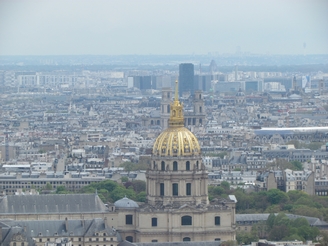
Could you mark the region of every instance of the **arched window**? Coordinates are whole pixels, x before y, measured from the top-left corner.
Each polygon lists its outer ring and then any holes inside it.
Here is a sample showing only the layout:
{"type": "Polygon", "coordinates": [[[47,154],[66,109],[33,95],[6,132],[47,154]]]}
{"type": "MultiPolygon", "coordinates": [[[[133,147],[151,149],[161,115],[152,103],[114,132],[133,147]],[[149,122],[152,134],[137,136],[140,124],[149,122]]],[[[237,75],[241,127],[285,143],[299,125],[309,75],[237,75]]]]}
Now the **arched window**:
{"type": "Polygon", "coordinates": [[[199,110],[199,112],[202,113],[202,107],[200,105],[199,110]]]}
{"type": "Polygon", "coordinates": [[[172,195],[174,196],[178,196],[178,184],[176,183],[175,182],[172,186],[172,195]]]}
{"type": "Polygon", "coordinates": [[[196,164],[196,168],[198,171],[199,167],[199,162],[197,160],[196,164]]]}
{"type": "Polygon", "coordinates": [[[133,241],[133,237],[131,236],[127,236],[126,239],[126,241],[128,241],[132,243],[133,241]]]}
{"type": "Polygon", "coordinates": [[[188,160],[186,163],[186,170],[190,170],[190,162],[188,160]]]}
{"type": "Polygon", "coordinates": [[[202,124],[202,119],[199,119],[199,124],[202,124]]]}
{"type": "Polygon", "coordinates": [[[178,171],[178,164],[175,160],[173,163],[173,171],[178,171]]]}
{"type": "Polygon", "coordinates": [[[181,225],[192,225],[192,217],[190,216],[185,216],[181,217],[181,225]]]}
{"type": "Polygon", "coordinates": [[[167,113],[170,113],[170,105],[167,105],[167,113]]]}
{"type": "Polygon", "coordinates": [[[183,241],[191,241],[190,237],[185,237],[184,236],[183,241]]]}
{"type": "Polygon", "coordinates": [[[153,162],[153,168],[155,171],[156,168],[156,164],[154,160],[153,162]]]}
{"type": "Polygon", "coordinates": [[[165,171],[165,162],[163,160],[161,163],[161,170],[164,171],[165,171]]]}

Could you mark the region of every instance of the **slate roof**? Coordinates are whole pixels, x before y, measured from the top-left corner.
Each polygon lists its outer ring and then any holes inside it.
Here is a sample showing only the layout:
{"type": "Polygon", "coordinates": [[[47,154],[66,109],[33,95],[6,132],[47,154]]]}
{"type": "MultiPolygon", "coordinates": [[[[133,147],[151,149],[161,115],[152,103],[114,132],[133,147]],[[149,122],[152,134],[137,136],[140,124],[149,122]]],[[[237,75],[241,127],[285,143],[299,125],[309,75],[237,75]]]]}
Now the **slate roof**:
{"type": "Polygon", "coordinates": [[[189,246],[193,245],[198,246],[218,246],[222,243],[219,241],[212,241],[194,242],[191,241],[187,242],[165,242],[147,243],[131,243],[127,241],[126,241],[119,243],[118,246],[155,246],[153,245],[160,246],[189,246]]]}
{"type": "MultiPolygon", "coordinates": [[[[266,214],[236,214],[236,222],[237,224],[250,223],[255,223],[259,221],[266,221],[270,214],[268,213],[264,213],[266,214]]],[[[303,218],[307,219],[307,220],[311,226],[322,227],[328,227],[328,223],[319,219],[319,218],[314,217],[310,217],[298,215],[290,214],[285,214],[287,215],[289,219],[303,218]]],[[[278,213],[274,214],[277,215],[277,214],[278,213]]]]}
{"type": "Polygon", "coordinates": [[[117,232],[111,228],[105,226],[105,220],[98,218],[91,220],[50,220],[44,221],[40,220],[36,221],[27,221],[5,220],[0,221],[0,225],[4,236],[3,245],[9,245],[9,241],[11,240],[12,236],[18,233],[22,235],[32,244],[28,245],[34,245],[32,239],[38,237],[53,237],[51,236],[62,237],[79,236],[83,237],[94,236],[96,232],[106,232],[108,236],[117,236],[120,238],[117,232]]]}
{"type": "Polygon", "coordinates": [[[194,242],[190,241],[188,242],[174,242],[156,243],[136,243],[133,245],[142,246],[155,246],[153,245],[160,246],[192,246],[190,245],[199,246],[218,246],[222,243],[219,241],[212,241],[194,242]]]}
{"type": "Polygon", "coordinates": [[[16,226],[12,227],[9,227],[5,228],[5,231],[3,231],[2,236],[3,234],[2,243],[1,245],[10,245],[11,239],[12,241],[13,236],[18,234],[22,235],[24,239],[28,242],[29,245],[34,245],[34,242],[32,237],[26,237],[24,234],[24,229],[21,227],[16,226]]]}
{"type": "Polygon", "coordinates": [[[5,196],[0,199],[0,214],[24,214],[61,213],[82,213],[103,212],[108,211],[106,207],[99,197],[95,194],[48,194],[46,195],[15,195],[5,196]]]}

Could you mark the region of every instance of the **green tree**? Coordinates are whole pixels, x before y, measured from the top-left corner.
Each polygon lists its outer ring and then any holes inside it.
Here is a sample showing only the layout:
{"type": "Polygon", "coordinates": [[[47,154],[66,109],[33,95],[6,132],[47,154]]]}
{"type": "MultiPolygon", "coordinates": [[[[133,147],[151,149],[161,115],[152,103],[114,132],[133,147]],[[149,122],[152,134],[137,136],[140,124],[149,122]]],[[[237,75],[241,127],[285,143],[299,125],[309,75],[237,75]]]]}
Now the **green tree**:
{"type": "Polygon", "coordinates": [[[223,194],[225,190],[224,189],[223,187],[219,186],[209,186],[209,191],[212,195],[216,197],[217,196],[219,196],[223,194]]]}
{"type": "Polygon", "coordinates": [[[254,231],[255,232],[250,232],[238,231],[236,237],[237,242],[240,244],[248,244],[248,245],[252,243],[253,242],[258,242],[259,238],[257,235],[258,234],[254,231]]]}
{"type": "Polygon", "coordinates": [[[300,197],[295,203],[295,205],[304,205],[310,207],[315,207],[315,203],[313,201],[310,196],[306,196],[308,197],[300,197]]]}
{"type": "Polygon", "coordinates": [[[143,192],[141,191],[146,191],[146,182],[141,180],[134,180],[133,182],[132,180],[132,185],[135,192],[138,193],[143,192]]]}
{"type": "Polygon", "coordinates": [[[311,208],[307,206],[301,205],[297,205],[299,206],[294,206],[291,212],[294,214],[296,214],[306,216],[313,217],[322,218],[323,214],[321,211],[316,208],[311,208]]]}
{"type": "Polygon", "coordinates": [[[125,162],[120,165],[120,166],[124,168],[124,170],[128,172],[132,171],[143,170],[147,170],[149,168],[149,164],[145,162],[134,163],[130,162],[125,162]]]}
{"type": "Polygon", "coordinates": [[[56,194],[69,194],[70,193],[66,188],[65,186],[58,186],[56,190],[56,194]]]}
{"type": "Polygon", "coordinates": [[[270,231],[269,236],[268,234],[268,239],[271,240],[275,241],[279,241],[286,237],[289,233],[288,231],[288,227],[285,225],[278,225],[280,226],[275,225],[270,231]]]}
{"type": "Polygon", "coordinates": [[[300,197],[308,197],[308,196],[305,192],[297,190],[290,190],[292,191],[288,191],[287,195],[288,195],[291,201],[293,202],[297,201],[300,197]]]}
{"type": "Polygon", "coordinates": [[[309,227],[311,226],[302,226],[298,228],[298,233],[297,233],[298,235],[303,237],[306,240],[311,240],[316,238],[316,236],[318,236],[320,232],[319,232],[318,228],[315,228],[317,230],[313,231],[314,228],[309,227]]]}
{"type": "Polygon", "coordinates": [[[299,161],[296,160],[294,161],[289,162],[293,165],[296,170],[303,170],[303,164],[299,161]]]}
{"type": "Polygon", "coordinates": [[[289,226],[291,222],[289,218],[287,217],[285,213],[279,213],[275,218],[274,222],[274,226],[283,226],[281,225],[289,226]]]}
{"type": "Polygon", "coordinates": [[[269,230],[273,228],[275,220],[276,217],[274,213],[271,213],[268,218],[266,222],[267,226],[269,230]]]}
{"type": "Polygon", "coordinates": [[[272,204],[286,203],[289,199],[289,198],[286,193],[281,191],[277,189],[272,189],[267,192],[268,201],[272,204]]]}
{"type": "Polygon", "coordinates": [[[98,194],[98,197],[104,202],[106,202],[107,199],[106,198],[103,194],[98,194]]]}
{"type": "Polygon", "coordinates": [[[281,169],[285,170],[283,169],[299,170],[300,169],[296,169],[298,168],[290,162],[286,161],[288,160],[282,159],[277,159],[276,161],[271,163],[267,165],[267,168],[277,168],[281,169]]]}
{"type": "Polygon", "coordinates": [[[319,241],[321,246],[328,246],[328,232],[326,231],[321,231],[320,233],[321,239],[319,241]]]}
{"type": "Polygon", "coordinates": [[[147,193],[145,191],[141,191],[138,195],[137,193],[136,200],[136,201],[141,202],[146,202],[147,198],[146,200],[147,196],[147,193]]]}
{"type": "Polygon", "coordinates": [[[281,211],[280,206],[279,204],[275,204],[277,205],[272,205],[268,207],[267,208],[264,212],[267,213],[277,213],[281,211]]]}
{"type": "Polygon", "coordinates": [[[261,221],[257,223],[252,226],[252,231],[256,232],[257,236],[260,238],[265,238],[266,236],[266,234],[268,230],[267,226],[266,221],[261,221]]]}
{"type": "Polygon", "coordinates": [[[312,150],[319,150],[324,143],[322,142],[312,142],[308,144],[305,146],[305,147],[312,150]]]}
{"type": "Polygon", "coordinates": [[[101,189],[105,189],[110,192],[114,190],[118,185],[117,183],[111,180],[107,180],[97,183],[92,183],[91,186],[99,190],[101,189]]]}
{"type": "Polygon", "coordinates": [[[145,162],[140,162],[138,163],[137,163],[135,167],[136,169],[134,170],[147,170],[150,166],[151,165],[145,162]]]}
{"type": "Polygon", "coordinates": [[[293,235],[289,235],[283,238],[282,240],[285,241],[292,241],[296,240],[301,241],[305,241],[305,239],[297,234],[291,234],[293,235]]]}
{"type": "Polygon", "coordinates": [[[291,224],[292,226],[297,228],[299,227],[306,226],[306,227],[310,226],[308,221],[304,218],[300,217],[302,218],[297,218],[294,220],[292,220],[291,224]]]}
{"type": "Polygon", "coordinates": [[[224,246],[237,246],[237,241],[231,240],[226,241],[221,242],[221,244],[219,245],[224,246]]]}
{"type": "Polygon", "coordinates": [[[224,151],[225,152],[221,152],[218,154],[218,158],[219,156],[222,160],[226,155],[227,157],[228,153],[224,151]]]}
{"type": "Polygon", "coordinates": [[[253,202],[251,194],[245,194],[244,190],[239,188],[240,189],[238,189],[234,191],[234,195],[236,196],[237,200],[238,201],[236,205],[236,209],[239,211],[245,211],[245,210],[250,208],[251,207],[251,203],[253,202]]]}
{"type": "Polygon", "coordinates": [[[121,199],[126,196],[127,197],[130,199],[134,200],[136,199],[135,195],[136,197],[135,191],[134,193],[133,189],[127,189],[123,186],[117,186],[110,194],[110,198],[112,202],[114,202],[120,199],[121,199]]]}
{"type": "Polygon", "coordinates": [[[130,172],[130,171],[134,171],[135,169],[135,164],[131,162],[125,162],[121,164],[120,167],[123,167],[125,171],[130,172]]]}
{"type": "Polygon", "coordinates": [[[229,191],[230,189],[230,183],[226,181],[222,181],[220,185],[223,189],[224,188],[225,191],[229,191]]]}
{"type": "Polygon", "coordinates": [[[124,183],[128,182],[128,180],[129,180],[127,176],[123,176],[122,178],[121,176],[121,181],[124,183]]]}
{"type": "Polygon", "coordinates": [[[48,182],[47,181],[45,188],[43,189],[48,190],[52,190],[52,185],[48,182]]]}
{"type": "Polygon", "coordinates": [[[82,193],[95,193],[96,189],[96,188],[90,185],[83,187],[81,190],[82,193]]]}

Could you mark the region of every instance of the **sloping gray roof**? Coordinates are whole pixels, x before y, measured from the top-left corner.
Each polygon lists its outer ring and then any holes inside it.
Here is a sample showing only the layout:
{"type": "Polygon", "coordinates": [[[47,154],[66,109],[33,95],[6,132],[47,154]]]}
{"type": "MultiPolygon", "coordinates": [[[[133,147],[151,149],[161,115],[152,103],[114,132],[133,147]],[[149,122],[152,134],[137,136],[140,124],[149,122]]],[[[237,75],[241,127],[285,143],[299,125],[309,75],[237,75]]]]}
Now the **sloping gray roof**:
{"type": "Polygon", "coordinates": [[[219,241],[212,241],[194,242],[190,241],[186,242],[167,242],[141,243],[131,243],[127,241],[126,241],[119,243],[118,246],[155,246],[153,245],[160,246],[188,246],[192,245],[199,246],[218,246],[222,243],[219,241]]]}
{"type": "Polygon", "coordinates": [[[86,236],[94,236],[96,232],[105,232],[108,234],[106,235],[112,236],[116,235],[116,229],[114,232],[112,228],[106,228],[104,220],[99,218],[97,218],[93,220],[93,222],[86,232],[85,235],[86,236]]]}
{"type": "Polygon", "coordinates": [[[236,214],[236,222],[239,223],[246,221],[246,222],[249,221],[263,221],[267,220],[267,219],[270,214],[266,213],[268,214],[236,214]]]}
{"type": "Polygon", "coordinates": [[[12,195],[3,197],[0,201],[0,214],[31,214],[54,213],[72,213],[95,212],[102,212],[107,211],[107,208],[98,196],[94,194],[50,194],[46,195],[12,195]]]}
{"type": "Polygon", "coordinates": [[[105,220],[97,218],[92,220],[50,220],[44,221],[40,220],[36,221],[26,221],[6,220],[0,221],[0,225],[2,226],[4,238],[3,245],[9,245],[9,241],[13,235],[18,233],[24,236],[33,246],[32,239],[40,236],[44,237],[48,236],[50,237],[54,236],[59,237],[82,236],[95,236],[95,232],[107,232],[107,235],[118,236],[119,234],[111,228],[105,228],[105,220]]]}
{"type": "MultiPolygon", "coordinates": [[[[270,214],[268,213],[264,213],[266,214],[236,214],[236,222],[237,224],[241,224],[244,222],[248,223],[253,222],[262,221],[266,221],[268,218],[270,214]]],[[[324,227],[328,227],[328,223],[319,219],[320,218],[304,216],[291,214],[286,214],[286,215],[289,219],[304,218],[308,221],[311,226],[324,227]]],[[[276,213],[275,215],[277,216],[278,214],[276,213]]]]}
{"type": "MultiPolygon", "coordinates": [[[[186,242],[174,242],[156,243],[134,243],[134,245],[141,246],[155,246],[153,245],[160,246],[188,246],[192,245],[199,246],[218,246],[222,243],[219,241],[210,241],[196,242],[188,241],[186,242]]],[[[121,246],[120,244],[119,246],[121,246]]]]}
{"type": "Polygon", "coordinates": [[[31,237],[27,237],[24,235],[24,231],[22,227],[14,226],[15,227],[8,228],[8,230],[6,234],[2,239],[2,245],[10,245],[10,243],[14,235],[22,235],[22,236],[28,243],[28,245],[34,245],[33,238],[31,237]]]}

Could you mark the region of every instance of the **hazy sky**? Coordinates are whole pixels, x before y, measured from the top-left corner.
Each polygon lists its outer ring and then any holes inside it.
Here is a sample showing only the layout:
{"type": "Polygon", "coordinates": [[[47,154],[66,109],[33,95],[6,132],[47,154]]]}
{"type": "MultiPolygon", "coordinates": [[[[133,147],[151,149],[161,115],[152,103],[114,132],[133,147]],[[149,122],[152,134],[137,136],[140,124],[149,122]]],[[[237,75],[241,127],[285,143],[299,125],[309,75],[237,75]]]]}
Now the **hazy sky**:
{"type": "Polygon", "coordinates": [[[306,43],[306,54],[328,54],[328,0],[196,0],[38,0],[0,0],[0,55],[82,55],[87,54],[98,55],[141,54],[207,54],[208,52],[235,53],[238,45],[242,52],[280,54],[303,54],[303,44],[306,43]]]}

